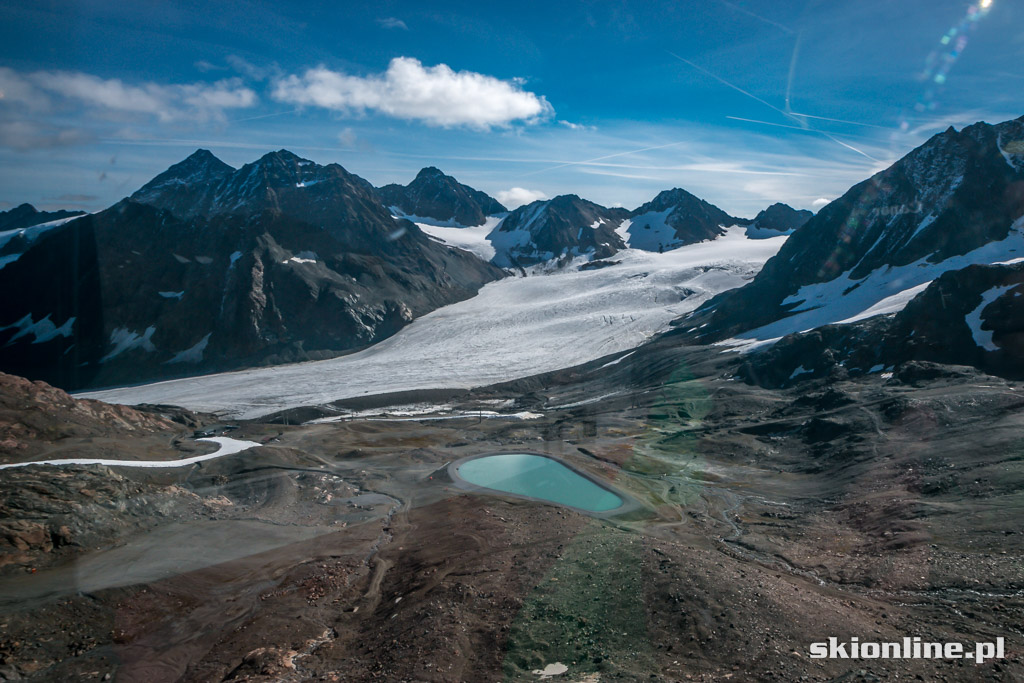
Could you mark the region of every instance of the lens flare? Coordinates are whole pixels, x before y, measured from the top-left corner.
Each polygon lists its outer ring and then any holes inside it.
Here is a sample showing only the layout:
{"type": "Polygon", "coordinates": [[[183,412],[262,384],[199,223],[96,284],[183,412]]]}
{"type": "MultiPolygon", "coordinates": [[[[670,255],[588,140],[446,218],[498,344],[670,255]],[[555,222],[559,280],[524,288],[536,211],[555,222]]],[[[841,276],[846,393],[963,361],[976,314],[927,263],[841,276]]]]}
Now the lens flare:
{"type": "MultiPolygon", "coordinates": [[[[994,0],[979,0],[977,4],[970,5],[962,19],[943,34],[939,40],[939,46],[928,55],[920,79],[925,85],[924,91],[914,106],[914,110],[919,113],[928,113],[936,110],[938,97],[948,83],[951,70],[967,47],[970,35],[980,20],[990,12],[994,0]]],[[[910,123],[905,117],[899,126],[904,131],[911,129],[910,123]]]]}

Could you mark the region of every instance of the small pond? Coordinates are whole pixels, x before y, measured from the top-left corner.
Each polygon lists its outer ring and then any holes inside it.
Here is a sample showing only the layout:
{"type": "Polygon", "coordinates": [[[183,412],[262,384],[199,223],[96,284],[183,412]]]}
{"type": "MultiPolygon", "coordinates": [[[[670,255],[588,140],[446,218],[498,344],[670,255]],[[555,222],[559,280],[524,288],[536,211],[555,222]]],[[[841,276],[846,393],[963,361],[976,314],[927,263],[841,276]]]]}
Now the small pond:
{"type": "Polygon", "coordinates": [[[606,512],[622,507],[625,502],[623,498],[592,480],[554,459],[540,455],[515,453],[492,455],[474,458],[456,464],[455,471],[459,478],[476,486],[525,497],[545,500],[595,513],[606,512]]]}

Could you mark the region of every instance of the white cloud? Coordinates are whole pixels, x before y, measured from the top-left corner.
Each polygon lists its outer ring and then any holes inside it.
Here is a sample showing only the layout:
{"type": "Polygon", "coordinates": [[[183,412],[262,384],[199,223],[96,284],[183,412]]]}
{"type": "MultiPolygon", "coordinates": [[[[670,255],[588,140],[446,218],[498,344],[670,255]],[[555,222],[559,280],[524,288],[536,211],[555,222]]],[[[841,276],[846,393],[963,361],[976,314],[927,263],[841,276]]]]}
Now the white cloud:
{"type": "Polygon", "coordinates": [[[393,17],[387,17],[376,20],[378,24],[387,29],[395,29],[408,30],[408,27],[403,20],[393,17]]]}
{"type": "Polygon", "coordinates": [[[815,200],[811,203],[812,210],[816,212],[825,206],[829,204],[832,200],[823,197],[815,200]]]}
{"type": "Polygon", "coordinates": [[[161,121],[193,120],[197,121],[222,120],[226,109],[253,107],[257,100],[256,94],[237,79],[225,79],[214,83],[174,84],[167,85],[152,83],[129,85],[118,79],[106,79],[80,72],[55,72],[41,71],[28,75],[29,81],[39,89],[56,96],[79,101],[96,108],[114,112],[137,113],[155,116],[161,121]]]}
{"type": "Polygon", "coordinates": [[[540,200],[547,199],[547,195],[543,192],[538,190],[532,190],[520,187],[514,187],[507,190],[501,191],[497,193],[496,198],[500,203],[509,209],[514,209],[527,204],[540,200]]]}
{"type": "Polygon", "coordinates": [[[521,80],[508,81],[469,71],[455,71],[443,64],[426,68],[417,59],[401,57],[393,59],[383,74],[363,77],[332,71],[322,66],[308,70],[301,76],[293,75],[277,80],[272,96],[279,101],[300,105],[309,105],[352,114],[374,111],[397,118],[419,120],[429,125],[446,127],[465,126],[478,129],[507,126],[514,122],[533,123],[554,113],[545,97],[523,90],[521,80]]]}

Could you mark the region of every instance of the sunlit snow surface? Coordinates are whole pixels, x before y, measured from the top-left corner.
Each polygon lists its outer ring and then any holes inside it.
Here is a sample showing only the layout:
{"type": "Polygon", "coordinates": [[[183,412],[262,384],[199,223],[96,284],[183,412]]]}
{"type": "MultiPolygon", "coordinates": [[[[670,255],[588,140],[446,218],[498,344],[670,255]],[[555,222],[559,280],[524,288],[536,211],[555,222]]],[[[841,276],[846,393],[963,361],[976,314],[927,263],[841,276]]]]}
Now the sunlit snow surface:
{"type": "Polygon", "coordinates": [[[742,333],[722,344],[740,348],[752,342],[773,342],[787,334],[805,331],[829,324],[853,322],[873,316],[900,311],[915,296],[925,289],[929,283],[945,272],[964,268],[974,264],[1011,263],[1024,253],[1024,217],[1015,222],[1005,239],[988,243],[968,253],[931,264],[926,258],[901,266],[882,266],[859,280],[852,280],[849,271],[830,281],[807,285],[786,299],[785,303],[796,304],[793,315],[742,333]]]}
{"type": "Polygon", "coordinates": [[[84,394],[107,402],[174,404],[201,411],[224,411],[232,416],[251,418],[291,407],[323,404],[343,398],[415,389],[476,387],[576,365],[610,354],[632,349],[720,291],[742,285],[780,248],[785,239],[746,240],[742,228],[731,228],[725,237],[660,254],[635,250],[622,251],[611,258],[620,264],[593,270],[562,270],[550,274],[508,278],[486,285],[475,298],[436,310],[418,319],[391,338],[358,353],[329,360],[227,373],[84,394]]]}
{"type": "Polygon", "coordinates": [[[479,226],[465,227],[456,227],[437,225],[430,223],[420,222],[416,223],[421,230],[436,239],[448,245],[473,253],[487,262],[494,258],[496,251],[494,247],[487,237],[501,221],[501,216],[491,216],[486,219],[485,223],[479,226]]]}

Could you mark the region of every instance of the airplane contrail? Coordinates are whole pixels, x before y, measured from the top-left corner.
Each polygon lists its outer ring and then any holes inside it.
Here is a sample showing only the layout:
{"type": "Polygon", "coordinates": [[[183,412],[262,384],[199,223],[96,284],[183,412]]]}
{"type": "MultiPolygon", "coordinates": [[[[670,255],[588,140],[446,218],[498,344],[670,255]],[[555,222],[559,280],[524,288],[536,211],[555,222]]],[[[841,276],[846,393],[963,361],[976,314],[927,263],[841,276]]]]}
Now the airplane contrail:
{"type": "Polygon", "coordinates": [[[799,124],[801,129],[808,130],[819,134],[847,149],[855,152],[877,163],[881,163],[880,160],[853,146],[839,140],[828,133],[812,127],[804,120],[766,101],[731,83],[711,72],[669,51],[665,51],[670,55],[727,86],[751,98],[799,124]]]}
{"type": "Polygon", "coordinates": [[[680,145],[685,143],[683,141],[679,141],[662,145],[654,146],[612,154],[586,160],[568,162],[538,170],[525,173],[519,177],[523,177],[570,166],[577,165],[583,165],[612,158],[623,156],[680,145]]]}

